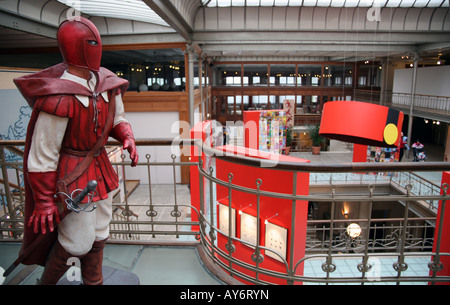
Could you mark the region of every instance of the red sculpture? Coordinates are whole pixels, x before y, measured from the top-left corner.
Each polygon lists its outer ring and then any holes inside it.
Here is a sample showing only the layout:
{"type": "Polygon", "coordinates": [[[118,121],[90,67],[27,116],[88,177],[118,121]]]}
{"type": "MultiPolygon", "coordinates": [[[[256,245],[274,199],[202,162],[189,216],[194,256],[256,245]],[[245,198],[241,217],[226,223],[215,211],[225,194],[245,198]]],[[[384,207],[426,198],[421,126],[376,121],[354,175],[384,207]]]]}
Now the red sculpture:
{"type": "Polygon", "coordinates": [[[354,101],[331,101],[324,104],[320,128],[320,134],[328,138],[337,140],[365,145],[396,148],[399,144],[404,116],[403,112],[384,106],[380,105],[354,101]]]}
{"type": "MultiPolygon", "coordinates": [[[[80,17],[73,20],[66,20],[59,27],[57,36],[60,49],[64,62],[36,73],[15,79],[15,83],[33,110],[27,133],[24,163],[26,197],[24,239],[19,258],[23,264],[39,264],[46,267],[39,283],[44,284],[56,284],[70,266],[67,262],[69,258],[76,257],[81,261],[81,271],[84,284],[103,284],[102,269],[103,249],[109,234],[109,223],[111,219],[111,198],[109,194],[118,187],[118,177],[110,163],[104,146],[110,136],[120,141],[130,154],[132,167],[137,165],[138,156],[131,126],[125,118],[122,97],[128,86],[128,81],[120,78],[110,71],[100,66],[102,47],[99,33],[95,25],[86,18],[80,17]],[[75,190],[84,188],[91,180],[97,180],[97,189],[95,194],[90,196],[97,208],[92,211],[70,212],[64,204],[65,197],[60,194],[70,194],[75,190]],[[30,246],[39,238],[39,246],[30,252],[30,246]]],[[[87,197],[80,204],[81,210],[87,203],[87,197]]]]}

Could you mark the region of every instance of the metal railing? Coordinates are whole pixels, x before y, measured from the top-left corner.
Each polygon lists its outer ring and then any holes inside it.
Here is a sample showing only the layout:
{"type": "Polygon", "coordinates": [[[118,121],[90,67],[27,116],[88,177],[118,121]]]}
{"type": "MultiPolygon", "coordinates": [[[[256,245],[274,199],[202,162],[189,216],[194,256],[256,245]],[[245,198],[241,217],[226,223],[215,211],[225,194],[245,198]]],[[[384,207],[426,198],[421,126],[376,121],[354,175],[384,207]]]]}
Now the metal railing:
{"type": "MultiPolygon", "coordinates": [[[[436,96],[430,95],[414,94],[414,107],[424,108],[426,109],[438,111],[450,111],[450,97],[446,96],[436,96]]],[[[405,93],[393,92],[391,101],[393,105],[405,106],[409,107],[411,102],[411,93],[405,93]]]]}
{"type": "MultiPolygon", "coordinates": [[[[124,177],[123,187],[126,195],[124,201],[114,205],[121,216],[111,221],[111,234],[118,238],[132,239],[134,243],[141,242],[144,236],[157,240],[162,236],[170,236],[177,239],[185,237],[201,243],[208,257],[232,276],[249,283],[261,284],[284,283],[288,284],[309,283],[373,283],[374,261],[394,257],[389,274],[376,274],[376,281],[398,283],[422,282],[426,283],[449,282],[450,278],[437,275],[443,267],[443,259],[450,255],[440,250],[442,230],[435,227],[435,217],[423,217],[410,214],[410,204],[419,201],[441,202],[443,207],[448,197],[434,191],[414,193],[408,182],[404,193],[377,194],[378,183],[364,180],[366,173],[379,173],[383,177],[387,173],[397,173],[400,178],[412,172],[450,170],[450,163],[439,162],[379,164],[375,163],[325,164],[277,162],[266,169],[291,173],[333,173],[336,177],[328,181],[329,192],[305,195],[298,194],[294,186],[292,194],[263,191],[259,187],[263,180],[255,181],[254,188],[249,188],[234,184],[232,180],[222,181],[215,176],[215,159],[251,167],[260,167],[260,159],[225,154],[214,149],[202,147],[200,154],[211,158],[207,165],[201,161],[197,162],[180,162],[174,154],[165,162],[153,162],[150,155],[141,156],[138,166],[147,171],[149,180],[147,197],[149,202],[134,202],[128,194],[124,177]],[[259,216],[259,200],[264,197],[288,199],[294,208],[298,202],[322,202],[330,205],[330,219],[309,220],[306,234],[305,257],[290,261],[293,251],[290,233],[287,241],[286,256],[261,243],[251,243],[241,236],[231,235],[218,228],[216,191],[219,186],[234,192],[243,192],[254,195],[254,205],[259,216]],[[401,202],[404,206],[404,216],[395,218],[372,218],[370,213],[364,218],[340,219],[335,211],[340,202],[363,205],[369,212],[376,202],[401,202]],[[178,191],[181,185],[177,183],[176,169],[187,165],[191,171],[198,170],[200,199],[199,208],[193,203],[179,202],[178,191]],[[151,172],[158,167],[167,167],[171,169],[173,178],[171,202],[163,204],[153,199],[151,172]],[[336,184],[345,182],[341,175],[362,177],[367,190],[361,193],[345,194],[336,191],[336,184]],[[426,274],[411,275],[409,271],[411,259],[427,256],[426,274]],[[338,276],[339,263],[344,260],[352,261],[356,275],[338,276]],[[246,245],[252,250],[244,260],[234,252],[238,244],[246,245]],[[350,236],[347,229],[349,223],[358,223],[362,233],[357,237],[350,236]],[[275,256],[281,267],[275,270],[266,267],[263,261],[275,256]],[[319,262],[318,275],[309,274],[304,266],[319,262]],[[224,236],[228,242],[225,248],[219,245],[217,239],[219,235],[224,236]],[[167,211],[167,218],[158,217],[163,210],[167,211]]],[[[5,149],[17,151],[15,147],[24,145],[23,141],[0,141],[0,156],[4,199],[2,209],[4,214],[0,220],[1,240],[22,239],[23,217],[23,198],[20,161],[6,161],[5,149]]],[[[156,140],[137,140],[137,146],[173,146],[172,139],[156,140]]],[[[121,168],[124,176],[129,163],[122,155],[122,160],[112,164],[121,168]]],[[[285,183],[296,185],[296,175],[292,175],[285,183]]],[[[293,219],[292,227],[287,228],[288,232],[295,232],[295,223],[301,220],[293,219]]],[[[262,221],[256,223],[255,231],[261,234],[262,221]]],[[[184,141],[183,145],[190,146],[193,141],[184,141]]],[[[234,216],[229,208],[228,220],[234,216]]],[[[394,180],[388,178],[388,183],[395,185],[394,180]]],[[[235,176],[242,173],[229,173],[235,176]]]]}
{"type": "MultiPolygon", "coordinates": [[[[311,173],[310,178],[310,185],[325,184],[366,184],[389,183],[389,185],[394,186],[401,191],[405,192],[408,191],[412,194],[417,195],[439,195],[441,191],[441,187],[435,183],[424,178],[413,172],[389,172],[369,173],[365,174],[348,172],[346,173],[311,173]]],[[[438,210],[439,200],[425,199],[423,201],[429,209],[435,212],[438,210]]]]}
{"type": "MultiPolygon", "coordinates": [[[[334,184],[330,184],[330,192],[326,194],[299,195],[296,191],[296,175],[285,183],[293,185],[293,194],[263,191],[259,186],[264,182],[258,178],[253,188],[236,185],[232,182],[233,176],[241,174],[230,172],[228,181],[217,179],[213,174],[213,169],[203,169],[200,163],[200,174],[208,182],[199,188],[209,187],[211,194],[215,184],[229,190],[228,202],[232,202],[232,192],[244,192],[254,195],[257,218],[260,214],[260,201],[262,197],[280,198],[290,200],[293,207],[299,202],[328,202],[331,208],[330,217],[322,231],[323,240],[318,255],[308,251],[304,257],[296,261],[289,260],[272,248],[259,243],[263,220],[256,221],[257,242],[253,243],[219,229],[215,217],[201,219],[201,234],[202,242],[211,259],[232,275],[251,283],[261,284],[282,283],[291,284],[312,282],[337,283],[347,282],[352,283],[367,283],[373,281],[373,277],[368,275],[372,270],[372,261],[393,255],[396,259],[392,266],[395,275],[377,274],[377,282],[426,282],[449,281],[450,277],[440,277],[435,274],[443,266],[439,258],[450,255],[439,251],[441,229],[433,226],[435,218],[411,217],[409,207],[412,202],[426,200],[441,200],[445,205],[446,195],[435,194],[419,195],[412,194],[410,185],[404,194],[394,194],[380,195],[376,194],[377,184],[368,183],[368,190],[360,194],[338,194],[334,184]],[[370,212],[365,219],[337,219],[335,211],[337,203],[346,201],[350,204],[363,202],[368,211],[372,211],[373,204],[379,202],[402,202],[404,206],[404,216],[399,219],[372,219],[370,212]],[[407,272],[409,259],[425,255],[429,256],[427,263],[429,275],[412,276],[407,272]],[[355,261],[355,270],[359,271],[359,275],[348,277],[333,277],[336,267],[335,261],[346,258],[355,261]],[[323,276],[311,277],[303,272],[303,267],[307,262],[319,259],[322,263],[323,276]],[[245,261],[235,253],[238,244],[245,245],[254,250],[245,261]],[[264,261],[268,256],[277,258],[281,263],[281,269],[274,270],[264,266],[264,261]],[[342,227],[343,223],[358,223],[362,234],[353,238],[348,232],[348,227],[342,227]],[[225,247],[217,247],[218,235],[224,236],[228,241],[225,247]],[[387,225],[377,225],[382,222],[392,222],[387,225]],[[438,234],[433,237],[435,228],[438,234]],[[432,252],[433,245],[438,248],[432,252]]],[[[297,173],[321,173],[325,172],[340,173],[377,173],[419,171],[439,171],[446,170],[450,164],[442,163],[424,163],[372,164],[368,163],[336,164],[325,165],[319,164],[302,164],[278,162],[266,170],[280,170],[297,173]]],[[[260,160],[248,157],[223,156],[217,151],[206,149],[208,155],[214,155],[218,159],[251,167],[260,167],[260,160]]],[[[293,257],[293,236],[289,237],[286,257],[293,257]]],[[[209,204],[211,209],[215,207],[215,199],[210,197],[201,199],[201,204],[209,204]]],[[[303,220],[293,219],[291,228],[286,229],[295,233],[295,224],[303,220]]],[[[233,209],[229,208],[228,219],[233,219],[233,209]]],[[[315,247],[313,242],[305,245],[311,250],[315,247]]],[[[318,227],[312,229],[317,234],[318,227]]]]}

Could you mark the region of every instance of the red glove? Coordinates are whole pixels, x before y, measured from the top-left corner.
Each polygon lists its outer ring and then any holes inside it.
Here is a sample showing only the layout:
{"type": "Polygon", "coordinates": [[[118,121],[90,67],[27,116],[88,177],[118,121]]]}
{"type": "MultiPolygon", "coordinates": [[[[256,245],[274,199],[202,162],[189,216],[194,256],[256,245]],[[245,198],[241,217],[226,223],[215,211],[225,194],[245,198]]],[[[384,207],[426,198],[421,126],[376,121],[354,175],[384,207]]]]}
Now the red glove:
{"type": "Polygon", "coordinates": [[[122,122],[112,128],[110,135],[112,137],[123,143],[123,148],[129,151],[130,157],[132,161],[130,166],[134,167],[136,166],[139,158],[136,147],[135,142],[134,135],[131,128],[130,123],[122,122]]]}
{"type": "Polygon", "coordinates": [[[59,224],[60,220],[58,209],[55,203],[55,198],[54,196],[56,188],[56,184],[58,175],[57,172],[28,172],[27,176],[31,189],[32,189],[35,206],[33,213],[30,217],[28,223],[28,227],[33,224],[35,233],[39,233],[39,226],[40,226],[42,234],[46,234],[48,225],[50,232],[54,232],[55,224],[59,224]]]}

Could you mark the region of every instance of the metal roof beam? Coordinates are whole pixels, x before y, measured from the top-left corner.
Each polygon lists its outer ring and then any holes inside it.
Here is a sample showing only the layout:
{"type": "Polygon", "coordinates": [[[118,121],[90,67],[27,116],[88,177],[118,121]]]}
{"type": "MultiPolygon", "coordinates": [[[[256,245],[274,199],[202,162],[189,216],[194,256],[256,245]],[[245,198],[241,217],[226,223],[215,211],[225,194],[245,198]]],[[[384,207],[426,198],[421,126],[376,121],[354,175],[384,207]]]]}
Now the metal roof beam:
{"type": "Polygon", "coordinates": [[[177,10],[169,0],[142,0],[147,5],[156,13],[166,22],[180,34],[186,41],[190,42],[192,39],[192,35],[193,31],[192,29],[177,10]]]}
{"type": "Polygon", "coordinates": [[[49,38],[56,38],[57,27],[50,25],[21,16],[14,13],[10,13],[6,11],[0,9],[0,26],[25,32],[49,38]]]}

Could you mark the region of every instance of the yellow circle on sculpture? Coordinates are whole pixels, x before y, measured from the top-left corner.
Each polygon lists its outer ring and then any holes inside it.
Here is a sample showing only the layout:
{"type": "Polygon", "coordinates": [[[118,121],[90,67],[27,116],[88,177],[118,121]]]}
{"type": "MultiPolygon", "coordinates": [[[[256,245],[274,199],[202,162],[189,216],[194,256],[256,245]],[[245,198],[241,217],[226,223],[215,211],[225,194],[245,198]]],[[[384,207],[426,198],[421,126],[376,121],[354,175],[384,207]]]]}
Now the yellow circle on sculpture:
{"type": "Polygon", "coordinates": [[[386,125],[383,135],[384,137],[384,141],[389,145],[391,145],[395,143],[398,137],[398,130],[395,124],[389,123],[391,124],[386,125]]]}

